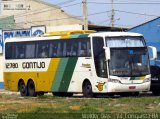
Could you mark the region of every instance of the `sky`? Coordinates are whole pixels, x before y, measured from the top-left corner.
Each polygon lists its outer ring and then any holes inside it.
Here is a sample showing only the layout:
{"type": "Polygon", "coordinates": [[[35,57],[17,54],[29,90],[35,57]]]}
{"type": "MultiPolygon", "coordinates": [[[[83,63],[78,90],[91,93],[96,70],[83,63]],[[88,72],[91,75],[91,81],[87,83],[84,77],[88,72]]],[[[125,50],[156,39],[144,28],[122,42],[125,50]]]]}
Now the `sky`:
{"type": "MultiPolygon", "coordinates": [[[[160,0],[114,0],[115,18],[114,22],[115,26],[120,27],[124,27],[131,28],[158,17],[159,15],[160,17],[160,0]]],[[[88,16],[89,21],[97,25],[100,25],[111,26],[111,11],[112,7],[111,0],[87,0],[88,16]]],[[[54,4],[59,6],[66,12],[70,14],[76,16],[80,16],[78,17],[83,18],[83,9],[82,0],[43,0],[43,1],[54,4]]]]}

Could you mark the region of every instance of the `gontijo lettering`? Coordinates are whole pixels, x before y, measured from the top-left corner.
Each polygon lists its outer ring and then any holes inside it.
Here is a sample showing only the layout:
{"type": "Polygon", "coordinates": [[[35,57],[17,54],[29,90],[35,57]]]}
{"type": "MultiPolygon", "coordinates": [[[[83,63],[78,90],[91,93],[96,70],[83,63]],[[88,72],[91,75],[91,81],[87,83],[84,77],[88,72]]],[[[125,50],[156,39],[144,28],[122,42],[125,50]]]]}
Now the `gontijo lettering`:
{"type": "MultiPolygon", "coordinates": [[[[39,68],[37,69],[45,68],[45,62],[22,62],[22,65],[21,65],[23,69],[34,69],[39,68]]],[[[14,69],[19,68],[19,67],[18,63],[7,63],[5,65],[7,70],[8,69],[14,69]]]]}
{"type": "Polygon", "coordinates": [[[44,68],[45,68],[45,62],[23,62],[22,64],[22,68],[25,69],[32,69],[39,68],[37,69],[44,68]]]}

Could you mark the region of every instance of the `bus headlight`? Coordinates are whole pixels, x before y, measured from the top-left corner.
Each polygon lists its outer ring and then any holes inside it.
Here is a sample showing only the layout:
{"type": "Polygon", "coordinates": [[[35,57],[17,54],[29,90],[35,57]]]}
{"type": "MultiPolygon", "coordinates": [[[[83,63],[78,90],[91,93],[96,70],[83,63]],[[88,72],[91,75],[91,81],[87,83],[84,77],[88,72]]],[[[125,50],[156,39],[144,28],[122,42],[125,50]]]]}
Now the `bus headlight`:
{"type": "Polygon", "coordinates": [[[152,81],[151,80],[151,78],[147,78],[143,80],[143,83],[148,82],[152,81]]]}
{"type": "Polygon", "coordinates": [[[116,79],[109,79],[108,82],[117,83],[121,83],[121,81],[116,79]]]}

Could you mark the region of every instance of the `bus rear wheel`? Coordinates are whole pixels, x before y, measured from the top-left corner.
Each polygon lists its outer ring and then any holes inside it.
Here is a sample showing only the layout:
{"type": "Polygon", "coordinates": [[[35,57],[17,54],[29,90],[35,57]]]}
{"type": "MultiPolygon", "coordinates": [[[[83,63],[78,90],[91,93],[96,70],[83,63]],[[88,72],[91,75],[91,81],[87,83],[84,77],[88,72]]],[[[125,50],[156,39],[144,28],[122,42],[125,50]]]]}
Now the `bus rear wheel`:
{"type": "Polygon", "coordinates": [[[83,85],[83,89],[82,87],[83,91],[83,96],[86,97],[93,97],[92,87],[90,82],[89,81],[85,81],[83,85]]]}
{"type": "Polygon", "coordinates": [[[28,83],[28,87],[27,85],[28,89],[28,92],[29,96],[33,97],[37,96],[37,93],[35,91],[35,85],[33,81],[31,79],[28,83]]]}
{"type": "Polygon", "coordinates": [[[27,96],[27,89],[25,85],[24,81],[20,81],[19,83],[19,87],[20,95],[23,96],[27,96]]]}

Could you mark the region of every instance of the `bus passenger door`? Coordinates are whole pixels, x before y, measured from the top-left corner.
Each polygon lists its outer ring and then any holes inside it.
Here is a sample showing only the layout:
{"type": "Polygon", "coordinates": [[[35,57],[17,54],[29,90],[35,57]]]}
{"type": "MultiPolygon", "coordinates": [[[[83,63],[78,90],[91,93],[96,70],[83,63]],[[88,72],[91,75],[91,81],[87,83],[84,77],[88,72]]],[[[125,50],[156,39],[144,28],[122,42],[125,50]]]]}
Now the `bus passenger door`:
{"type": "Polygon", "coordinates": [[[97,76],[102,78],[106,78],[108,77],[107,74],[107,63],[105,57],[105,50],[103,49],[104,45],[104,42],[102,37],[93,37],[93,52],[94,60],[95,68],[97,76]]]}

